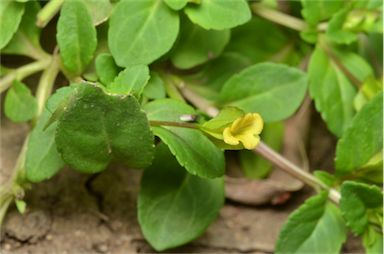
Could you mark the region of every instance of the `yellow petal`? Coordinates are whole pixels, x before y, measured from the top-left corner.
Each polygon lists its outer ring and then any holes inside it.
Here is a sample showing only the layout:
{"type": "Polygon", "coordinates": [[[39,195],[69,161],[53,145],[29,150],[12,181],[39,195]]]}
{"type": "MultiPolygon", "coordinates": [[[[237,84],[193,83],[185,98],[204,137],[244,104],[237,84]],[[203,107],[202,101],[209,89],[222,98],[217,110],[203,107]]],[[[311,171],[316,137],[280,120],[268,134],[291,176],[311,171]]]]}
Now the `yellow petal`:
{"type": "Polygon", "coordinates": [[[260,141],[260,136],[248,135],[239,135],[241,136],[237,136],[237,137],[243,145],[244,147],[245,148],[250,150],[255,148],[258,144],[260,141]]]}
{"type": "Polygon", "coordinates": [[[226,127],[228,128],[225,128],[223,132],[224,142],[230,145],[237,145],[239,144],[239,140],[233,136],[231,132],[230,127],[226,127]]]}

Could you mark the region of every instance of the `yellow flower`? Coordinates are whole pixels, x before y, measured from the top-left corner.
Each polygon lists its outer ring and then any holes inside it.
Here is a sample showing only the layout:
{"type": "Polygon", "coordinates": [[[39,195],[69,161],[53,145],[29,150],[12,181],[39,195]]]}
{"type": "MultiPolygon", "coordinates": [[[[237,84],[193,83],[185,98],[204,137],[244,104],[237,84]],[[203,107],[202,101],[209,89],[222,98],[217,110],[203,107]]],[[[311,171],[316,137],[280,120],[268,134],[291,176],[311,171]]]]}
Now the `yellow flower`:
{"type": "Polygon", "coordinates": [[[255,148],[258,144],[260,140],[260,134],[263,128],[263,121],[261,117],[258,113],[250,113],[238,118],[233,122],[231,126],[225,128],[223,132],[224,142],[230,145],[237,145],[241,142],[246,149],[251,149],[255,148]]]}

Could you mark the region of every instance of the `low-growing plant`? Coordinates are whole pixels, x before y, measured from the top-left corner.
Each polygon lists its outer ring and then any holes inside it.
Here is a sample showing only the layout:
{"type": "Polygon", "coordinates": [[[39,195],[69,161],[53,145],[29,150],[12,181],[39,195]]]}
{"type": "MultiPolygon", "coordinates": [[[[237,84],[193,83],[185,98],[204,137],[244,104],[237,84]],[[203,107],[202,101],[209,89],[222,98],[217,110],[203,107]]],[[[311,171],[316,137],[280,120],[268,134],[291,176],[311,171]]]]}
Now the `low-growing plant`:
{"type": "Polygon", "coordinates": [[[31,60],[25,64],[12,69],[1,64],[0,92],[6,92],[3,103],[5,116],[14,122],[29,122],[31,129],[22,148],[11,178],[0,190],[0,221],[2,221],[10,204],[14,202],[22,214],[25,210],[24,194],[33,184],[49,179],[66,165],[82,173],[91,174],[102,172],[112,162],[119,162],[130,168],[144,169],[137,207],[138,219],[143,235],[153,248],[160,251],[182,245],[199,237],[215,219],[224,203],[225,150],[239,150],[240,157],[251,149],[255,154],[242,157],[242,163],[248,177],[267,177],[272,163],[315,189],[317,193],[292,213],[282,229],[276,245],[276,253],[339,253],[349,231],[360,236],[367,253],[382,253],[383,197],[382,193],[383,103],[382,82],[382,2],[378,0],[356,0],[344,1],[306,0],[288,2],[273,0],[257,1],[233,0],[53,0],[47,2],[16,0],[2,0],[0,4],[0,47],[2,56],[21,55],[31,60]],[[323,169],[310,174],[298,167],[269,147],[281,141],[282,121],[294,115],[308,93],[330,132],[338,138],[335,161],[335,170],[332,175],[323,169]],[[48,23],[56,29],[57,46],[49,54],[40,44],[53,35],[42,30],[48,23]],[[40,71],[41,77],[34,92],[24,79],[40,71]],[[60,72],[65,76],[69,86],[58,87],[55,82],[60,72]],[[270,140],[263,135],[263,127],[270,140]]]}

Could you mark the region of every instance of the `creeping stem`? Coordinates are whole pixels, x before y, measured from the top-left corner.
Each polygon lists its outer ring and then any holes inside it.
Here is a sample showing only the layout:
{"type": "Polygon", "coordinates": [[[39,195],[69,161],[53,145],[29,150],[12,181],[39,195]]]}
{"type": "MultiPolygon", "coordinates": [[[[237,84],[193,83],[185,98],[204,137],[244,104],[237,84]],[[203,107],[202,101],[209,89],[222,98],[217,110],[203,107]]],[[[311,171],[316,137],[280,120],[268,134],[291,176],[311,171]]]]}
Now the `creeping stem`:
{"type": "Polygon", "coordinates": [[[42,60],[33,62],[29,64],[23,66],[12,71],[0,79],[0,93],[4,92],[5,90],[9,88],[14,80],[22,80],[27,77],[33,74],[43,70],[48,67],[50,63],[50,59],[49,58],[42,60]]]}
{"type": "Polygon", "coordinates": [[[49,22],[56,14],[60,9],[62,5],[64,2],[64,0],[51,0],[41,9],[37,15],[37,19],[36,24],[37,26],[42,28],[46,26],[49,22]]]}
{"type": "MultiPolygon", "coordinates": [[[[305,171],[293,163],[288,160],[277,152],[270,148],[269,146],[262,142],[260,142],[258,146],[253,150],[253,152],[263,157],[267,160],[273,163],[277,167],[301,181],[317,190],[325,190],[329,191],[329,199],[335,203],[339,204],[340,197],[340,193],[336,190],[327,186],[320,181],[311,174],[305,171]]],[[[181,94],[190,102],[198,108],[212,117],[216,116],[219,111],[218,109],[211,105],[211,103],[194,92],[189,89],[184,83],[174,84],[179,87],[181,94]]]]}
{"type": "Polygon", "coordinates": [[[190,123],[177,122],[163,121],[156,121],[152,120],[150,121],[149,121],[151,126],[166,126],[177,127],[188,128],[195,129],[199,128],[194,124],[190,123]]]}

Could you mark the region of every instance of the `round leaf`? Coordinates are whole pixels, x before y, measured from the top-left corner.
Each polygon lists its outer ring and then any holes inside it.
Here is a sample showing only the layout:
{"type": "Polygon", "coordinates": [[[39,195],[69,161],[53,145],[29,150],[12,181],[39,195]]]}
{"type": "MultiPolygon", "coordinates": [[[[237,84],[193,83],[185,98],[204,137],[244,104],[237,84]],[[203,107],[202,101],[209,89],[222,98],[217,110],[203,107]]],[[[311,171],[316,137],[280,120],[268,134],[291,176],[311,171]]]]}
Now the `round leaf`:
{"type": "Polygon", "coordinates": [[[217,31],[211,30],[206,30],[198,26],[193,24],[186,19],[184,19],[182,23],[181,29],[180,38],[176,47],[172,52],[171,59],[172,63],[177,67],[183,69],[187,69],[203,63],[213,58],[217,57],[221,53],[225,46],[228,42],[230,37],[230,31],[228,30],[217,31]],[[200,42],[204,41],[204,43],[200,42]]]}
{"type": "Polygon", "coordinates": [[[149,127],[148,121],[144,113],[140,110],[140,106],[136,99],[132,96],[109,95],[104,93],[100,88],[89,85],[80,85],[76,90],[66,110],[61,117],[58,123],[56,135],[56,142],[58,150],[67,164],[76,170],[87,173],[93,173],[98,172],[106,168],[109,163],[113,160],[119,161],[130,167],[137,168],[144,168],[150,165],[153,157],[154,145],[153,146],[154,139],[149,127]]]}
{"type": "Polygon", "coordinates": [[[110,19],[110,25],[108,37],[109,48],[118,65],[124,67],[131,65],[142,64],[149,64],[167,52],[172,46],[177,36],[179,28],[179,18],[177,13],[173,11],[161,0],[123,0],[118,3],[110,19]]]}
{"type": "Polygon", "coordinates": [[[261,114],[265,122],[270,122],[282,120],[292,115],[301,104],[305,94],[307,85],[307,79],[305,74],[300,70],[280,64],[264,63],[251,66],[232,76],[225,84],[220,94],[219,101],[222,105],[233,105],[247,112],[257,112],[261,114]]]}
{"type": "Polygon", "coordinates": [[[13,85],[8,91],[6,97],[5,96],[4,109],[5,115],[10,119],[15,122],[23,122],[32,119],[35,115],[37,111],[37,103],[36,98],[32,96],[30,89],[24,84],[19,81],[14,81],[13,85]]]}
{"type": "Polygon", "coordinates": [[[200,4],[196,5],[189,5],[185,8],[185,12],[189,18],[192,22],[197,24],[206,29],[211,29],[220,30],[232,28],[245,23],[251,19],[251,12],[249,6],[245,0],[203,0],[200,4]]]}
{"type": "Polygon", "coordinates": [[[224,201],[224,183],[223,178],[213,179],[205,179],[190,175],[180,166],[165,145],[161,144],[156,150],[156,157],[152,166],[145,170],[141,185],[138,203],[138,214],[140,226],[145,237],[154,248],[158,251],[178,246],[186,243],[201,235],[217,216],[220,209],[223,205],[224,201]]]}

